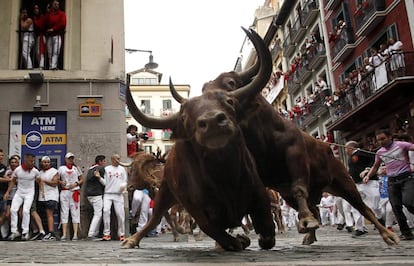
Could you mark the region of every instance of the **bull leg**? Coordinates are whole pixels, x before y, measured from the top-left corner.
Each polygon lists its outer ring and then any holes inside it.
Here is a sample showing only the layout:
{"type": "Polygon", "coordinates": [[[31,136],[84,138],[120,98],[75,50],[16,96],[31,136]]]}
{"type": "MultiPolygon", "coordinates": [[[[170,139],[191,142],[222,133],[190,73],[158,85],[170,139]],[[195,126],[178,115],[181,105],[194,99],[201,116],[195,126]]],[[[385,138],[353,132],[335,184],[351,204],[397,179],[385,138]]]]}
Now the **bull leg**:
{"type": "Polygon", "coordinates": [[[292,145],[287,152],[287,162],[298,162],[298,164],[289,164],[288,169],[293,181],[291,187],[291,191],[294,198],[297,204],[298,208],[298,219],[299,217],[298,229],[299,233],[305,233],[311,229],[315,229],[319,228],[319,223],[316,217],[313,216],[309,208],[308,203],[308,199],[309,195],[308,190],[310,181],[309,178],[309,164],[305,154],[302,150],[299,149],[298,145],[292,145]]]}
{"type": "Polygon", "coordinates": [[[142,230],[127,238],[122,244],[122,248],[130,248],[139,247],[139,244],[142,238],[144,237],[161,222],[161,218],[167,213],[168,209],[176,203],[176,201],[174,197],[170,191],[165,183],[161,187],[158,193],[156,194],[153,211],[153,214],[148,222],[142,229],[142,230]]]}
{"type": "Polygon", "coordinates": [[[274,221],[276,222],[278,229],[278,233],[281,234],[285,233],[285,228],[282,221],[282,215],[280,205],[273,207],[273,211],[274,221]]]}
{"type": "Polygon", "coordinates": [[[298,219],[299,217],[298,229],[299,233],[306,233],[310,230],[315,230],[319,227],[319,223],[317,219],[312,215],[312,213],[309,208],[307,200],[308,198],[308,191],[304,185],[298,184],[293,184],[292,190],[296,203],[297,201],[298,211],[298,219]]]}
{"type": "MultiPolygon", "coordinates": [[[[317,241],[316,234],[316,229],[309,229],[309,230],[305,235],[303,239],[302,245],[310,245],[313,243],[317,241]]],[[[315,218],[316,217],[320,217],[319,215],[319,211],[317,207],[313,205],[311,205],[310,208],[315,218]]]]}
{"type": "Polygon", "coordinates": [[[210,219],[201,213],[194,213],[192,217],[195,217],[198,224],[201,230],[206,234],[216,241],[216,244],[220,245],[221,248],[228,251],[242,251],[250,245],[250,239],[246,236],[238,235],[234,237],[228,234],[225,229],[222,229],[222,226],[215,222],[210,220],[210,219]]]}
{"type": "Polygon", "coordinates": [[[334,181],[329,187],[330,192],[335,195],[339,196],[343,198],[347,201],[356,209],[367,219],[374,224],[384,241],[389,245],[398,244],[400,240],[397,235],[385,228],[376,218],[374,213],[363,201],[360,194],[357,189],[353,181],[349,177],[345,171],[339,177],[335,177],[334,181]]]}
{"type": "Polygon", "coordinates": [[[259,189],[258,192],[255,196],[254,207],[250,211],[252,222],[256,233],[260,235],[259,240],[259,246],[263,249],[270,249],[274,247],[275,243],[275,225],[273,221],[270,204],[270,200],[265,190],[263,190],[261,194],[259,189]]]}

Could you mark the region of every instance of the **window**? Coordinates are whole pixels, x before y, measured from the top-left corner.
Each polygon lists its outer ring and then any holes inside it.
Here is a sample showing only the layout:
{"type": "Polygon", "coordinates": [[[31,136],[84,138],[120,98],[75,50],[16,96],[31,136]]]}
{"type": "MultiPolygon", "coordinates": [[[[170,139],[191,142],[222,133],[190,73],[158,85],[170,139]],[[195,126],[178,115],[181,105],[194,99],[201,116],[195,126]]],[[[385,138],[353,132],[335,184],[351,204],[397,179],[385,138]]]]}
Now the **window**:
{"type": "Polygon", "coordinates": [[[66,31],[66,23],[65,4],[66,0],[53,1],[47,0],[39,0],[35,2],[32,0],[20,0],[21,11],[18,16],[20,21],[18,31],[19,48],[18,57],[18,69],[44,69],[63,70],[63,55],[64,39],[66,31]],[[47,17],[47,10],[54,7],[58,8],[58,12],[54,13],[53,20],[47,17]],[[53,26],[54,29],[53,33],[47,33],[47,30],[53,26]],[[26,17],[32,18],[33,23],[28,23],[26,17]],[[47,26],[43,21],[52,21],[53,25],[50,22],[47,26]]]}
{"type": "Polygon", "coordinates": [[[163,109],[172,109],[172,103],[170,99],[166,100],[163,100],[163,109]]]}

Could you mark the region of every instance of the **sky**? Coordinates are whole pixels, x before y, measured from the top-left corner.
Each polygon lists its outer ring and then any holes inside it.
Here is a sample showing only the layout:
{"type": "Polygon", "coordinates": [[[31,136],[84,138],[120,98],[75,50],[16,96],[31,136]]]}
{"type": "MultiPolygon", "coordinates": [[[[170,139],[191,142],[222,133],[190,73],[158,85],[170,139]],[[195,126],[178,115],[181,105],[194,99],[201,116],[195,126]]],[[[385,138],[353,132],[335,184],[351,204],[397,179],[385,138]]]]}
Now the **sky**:
{"type": "MultiPolygon", "coordinates": [[[[191,88],[190,97],[196,96],[201,93],[201,88],[204,83],[213,79],[221,73],[233,70],[245,37],[241,27],[247,28],[253,24],[255,10],[264,3],[264,0],[210,0],[206,1],[184,0],[124,0],[125,20],[125,48],[145,50],[151,50],[155,61],[160,66],[154,70],[163,74],[161,84],[167,84],[170,75],[174,84],[189,84],[191,88]]],[[[125,63],[127,73],[141,68],[148,62],[149,53],[136,52],[134,53],[126,53],[125,63]]]]}

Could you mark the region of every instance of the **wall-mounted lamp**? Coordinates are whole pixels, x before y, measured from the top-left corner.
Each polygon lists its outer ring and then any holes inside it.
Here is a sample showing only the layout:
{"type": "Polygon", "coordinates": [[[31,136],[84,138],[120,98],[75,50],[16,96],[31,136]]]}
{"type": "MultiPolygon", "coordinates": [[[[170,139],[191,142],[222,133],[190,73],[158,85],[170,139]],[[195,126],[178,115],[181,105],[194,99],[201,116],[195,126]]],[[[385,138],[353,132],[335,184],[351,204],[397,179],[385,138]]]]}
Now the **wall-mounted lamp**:
{"type": "Polygon", "coordinates": [[[36,96],[35,105],[33,106],[33,110],[36,111],[41,111],[42,107],[40,102],[41,100],[41,96],[39,95],[36,96]]]}
{"type": "Polygon", "coordinates": [[[158,64],[153,61],[153,57],[152,52],[151,50],[146,50],[134,49],[130,49],[126,48],[125,51],[128,53],[141,52],[145,52],[150,54],[149,57],[149,61],[145,66],[146,69],[154,69],[158,67],[158,64]]]}

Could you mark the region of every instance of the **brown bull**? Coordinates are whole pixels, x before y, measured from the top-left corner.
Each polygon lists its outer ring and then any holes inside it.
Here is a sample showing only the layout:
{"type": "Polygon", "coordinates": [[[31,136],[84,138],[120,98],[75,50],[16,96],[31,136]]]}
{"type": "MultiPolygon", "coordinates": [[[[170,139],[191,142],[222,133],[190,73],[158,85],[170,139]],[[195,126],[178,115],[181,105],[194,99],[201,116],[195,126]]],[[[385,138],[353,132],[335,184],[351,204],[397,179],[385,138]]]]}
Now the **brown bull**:
{"type": "Polygon", "coordinates": [[[239,111],[238,100],[257,94],[266,83],[270,76],[272,68],[270,53],[257,33],[245,31],[257,50],[260,64],[258,77],[244,87],[234,92],[226,92],[221,89],[209,92],[201,96],[193,98],[182,103],[180,112],[170,117],[161,119],[147,116],[140,111],[134,102],[128,85],[127,94],[127,102],[130,112],[138,122],[147,127],[157,129],[170,128],[176,141],[166,161],[163,179],[159,191],[155,198],[154,211],[149,223],[141,230],[123,242],[124,247],[135,247],[146,234],[159,223],[163,214],[176,203],[181,203],[194,218],[202,231],[217,241],[220,246],[227,250],[239,251],[244,249],[250,244],[250,240],[245,236],[234,237],[225,232],[228,228],[240,226],[242,218],[246,213],[251,215],[256,232],[260,235],[259,242],[260,248],[271,249],[275,243],[275,227],[272,221],[269,199],[266,194],[266,190],[257,173],[254,161],[247,147],[237,120],[236,115],[239,111]]]}
{"type": "MultiPolygon", "coordinates": [[[[143,151],[135,153],[132,157],[133,161],[129,163],[119,163],[126,167],[130,167],[130,170],[128,182],[128,186],[131,196],[136,189],[140,190],[147,189],[151,198],[154,199],[156,194],[159,189],[164,173],[164,165],[165,161],[164,156],[162,158],[158,158],[153,155],[143,151]]],[[[184,234],[189,232],[189,221],[187,224],[188,217],[185,216],[186,213],[181,205],[177,204],[170,209],[170,214],[164,216],[170,227],[174,237],[174,241],[178,241],[179,237],[178,233],[184,234]],[[182,216],[186,219],[185,223],[178,221],[177,216],[182,216]],[[184,229],[181,224],[186,224],[184,229]]]]}
{"type": "MultiPolygon", "coordinates": [[[[399,238],[379,223],[371,209],[363,203],[362,199],[355,185],[344,166],[339,160],[334,157],[328,144],[317,140],[299,129],[291,122],[284,119],[274,109],[258,92],[254,97],[244,99],[241,103],[244,107],[240,113],[241,125],[248,147],[256,160],[257,167],[260,177],[265,185],[278,191],[288,204],[298,211],[299,222],[298,227],[299,232],[306,233],[302,244],[311,244],[316,241],[315,231],[319,226],[319,209],[315,206],[319,203],[323,191],[342,197],[354,207],[366,218],[373,223],[387,244],[395,244],[399,242],[399,238]]],[[[203,94],[220,87],[228,91],[236,91],[250,81],[251,78],[257,74],[258,62],[245,72],[237,73],[233,71],[221,74],[214,80],[207,83],[203,86],[203,94]]],[[[184,100],[172,87],[171,91],[175,99],[180,102],[184,100]]]]}

